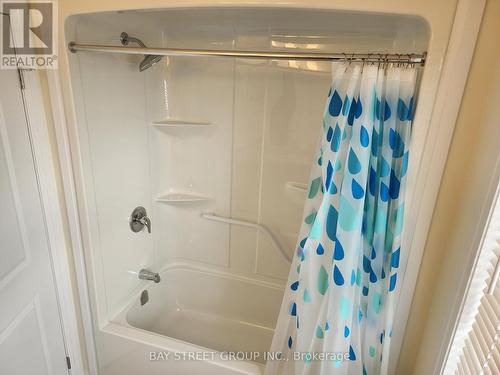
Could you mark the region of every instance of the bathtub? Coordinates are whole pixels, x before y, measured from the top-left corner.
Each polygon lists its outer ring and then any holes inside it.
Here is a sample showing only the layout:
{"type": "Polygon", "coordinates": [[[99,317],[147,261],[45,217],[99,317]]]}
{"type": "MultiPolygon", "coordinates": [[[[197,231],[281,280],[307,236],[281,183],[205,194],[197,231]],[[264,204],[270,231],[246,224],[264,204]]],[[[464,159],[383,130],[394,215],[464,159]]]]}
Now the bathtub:
{"type": "Polygon", "coordinates": [[[172,369],[166,364],[176,360],[176,365],[182,366],[183,360],[210,362],[225,369],[228,374],[263,374],[266,352],[269,351],[283,295],[284,289],[282,285],[266,282],[225,273],[211,271],[207,268],[179,265],[172,265],[160,273],[161,281],[157,284],[152,283],[133,297],[133,301],[108,324],[102,327],[103,331],[142,343],[152,345],[159,352],[152,354],[165,362],[165,369],[172,369]],[[141,296],[146,291],[149,300],[141,305],[141,296]]]}

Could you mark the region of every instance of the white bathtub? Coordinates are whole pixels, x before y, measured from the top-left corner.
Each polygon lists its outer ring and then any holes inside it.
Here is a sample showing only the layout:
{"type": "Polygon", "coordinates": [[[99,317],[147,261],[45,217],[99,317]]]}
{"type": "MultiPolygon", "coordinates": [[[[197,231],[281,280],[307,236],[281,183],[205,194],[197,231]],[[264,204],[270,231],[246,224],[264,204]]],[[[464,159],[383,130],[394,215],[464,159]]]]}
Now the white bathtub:
{"type": "Polygon", "coordinates": [[[262,374],[265,362],[264,353],[269,350],[283,294],[283,286],[227,274],[212,272],[205,269],[176,265],[168,268],[161,273],[161,282],[157,284],[151,283],[147,289],[149,301],[141,307],[140,292],[133,300],[111,323],[103,327],[104,331],[139,342],[155,346],[158,351],[166,351],[172,353],[168,361],[162,361],[165,365],[165,370],[169,369],[176,354],[176,366],[182,367],[182,361],[178,360],[180,355],[196,355],[195,361],[204,361],[225,368],[227,373],[262,374]],[[226,352],[261,353],[251,358],[230,359],[226,352]]]}

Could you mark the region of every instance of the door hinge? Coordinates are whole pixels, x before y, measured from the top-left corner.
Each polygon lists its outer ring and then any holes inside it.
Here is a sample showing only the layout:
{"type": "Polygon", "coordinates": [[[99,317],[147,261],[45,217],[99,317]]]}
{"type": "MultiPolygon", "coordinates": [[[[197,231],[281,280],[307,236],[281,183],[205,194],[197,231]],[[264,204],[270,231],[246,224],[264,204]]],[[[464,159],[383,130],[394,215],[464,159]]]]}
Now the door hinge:
{"type": "Polygon", "coordinates": [[[69,356],[66,356],[66,361],[68,370],[71,370],[71,361],[69,356]]]}

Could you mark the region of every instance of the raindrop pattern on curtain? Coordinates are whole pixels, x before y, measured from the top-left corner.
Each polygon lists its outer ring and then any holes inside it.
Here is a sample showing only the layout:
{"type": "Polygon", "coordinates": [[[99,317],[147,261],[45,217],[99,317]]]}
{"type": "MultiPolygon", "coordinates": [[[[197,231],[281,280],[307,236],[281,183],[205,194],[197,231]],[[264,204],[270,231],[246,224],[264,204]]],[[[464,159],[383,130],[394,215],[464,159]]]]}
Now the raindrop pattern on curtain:
{"type": "Polygon", "coordinates": [[[301,353],[292,361],[268,361],[265,374],[339,374],[374,375],[386,373],[396,293],[402,277],[401,272],[402,252],[400,247],[405,206],[404,191],[409,159],[409,143],[414,110],[414,93],[417,73],[415,68],[363,66],[356,64],[333,63],[333,79],[323,119],[323,130],[318,154],[312,169],[308,193],[304,209],[304,218],[271,350],[284,352],[291,360],[294,352],[301,353]],[[326,359],[318,360],[312,353],[330,353],[326,359]]]}

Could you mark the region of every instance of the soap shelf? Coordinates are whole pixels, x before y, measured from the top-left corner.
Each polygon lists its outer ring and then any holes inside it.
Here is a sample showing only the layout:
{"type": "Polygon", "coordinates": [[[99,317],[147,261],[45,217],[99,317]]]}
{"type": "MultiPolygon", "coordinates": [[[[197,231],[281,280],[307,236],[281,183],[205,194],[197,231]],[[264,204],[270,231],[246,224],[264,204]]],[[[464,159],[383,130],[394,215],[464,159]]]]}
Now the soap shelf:
{"type": "Polygon", "coordinates": [[[189,193],[179,192],[171,191],[173,192],[168,192],[157,197],[155,201],[167,204],[173,204],[194,203],[200,203],[212,200],[212,198],[204,195],[193,193],[189,193]]]}
{"type": "Polygon", "coordinates": [[[293,181],[289,181],[285,183],[285,193],[288,199],[292,202],[299,206],[303,205],[304,200],[307,195],[308,185],[300,182],[293,181]]]}
{"type": "Polygon", "coordinates": [[[195,120],[171,119],[164,119],[166,120],[153,121],[151,126],[161,129],[176,129],[185,128],[183,129],[192,128],[190,129],[199,128],[210,128],[216,126],[210,122],[204,121],[195,120]]]}
{"type": "Polygon", "coordinates": [[[308,188],[308,185],[304,183],[290,181],[285,183],[285,187],[289,190],[290,190],[302,193],[306,193],[308,188]]]}

